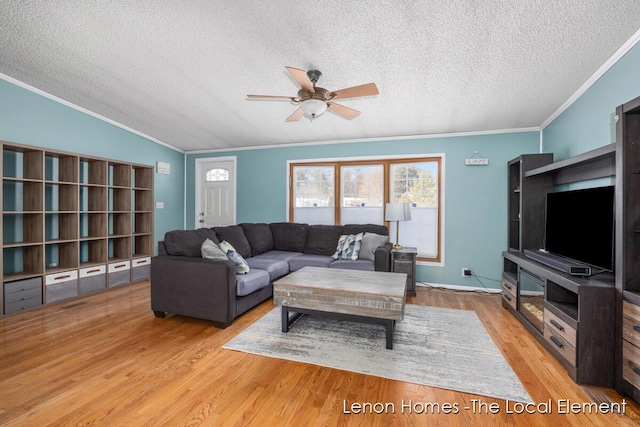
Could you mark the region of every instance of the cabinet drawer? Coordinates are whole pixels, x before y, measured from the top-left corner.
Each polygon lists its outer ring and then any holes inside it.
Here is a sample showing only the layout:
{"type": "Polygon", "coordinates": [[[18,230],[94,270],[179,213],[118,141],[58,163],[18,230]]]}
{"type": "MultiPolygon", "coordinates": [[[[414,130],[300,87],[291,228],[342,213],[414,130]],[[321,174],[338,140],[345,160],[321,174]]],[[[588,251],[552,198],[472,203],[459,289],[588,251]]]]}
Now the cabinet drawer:
{"type": "Polygon", "coordinates": [[[503,279],[502,284],[502,296],[503,300],[507,302],[514,310],[517,310],[517,302],[516,289],[514,285],[510,283],[503,279]]]}
{"type": "Polygon", "coordinates": [[[635,388],[640,389],[640,349],[631,344],[627,341],[623,340],[623,353],[622,357],[623,361],[622,374],[624,379],[631,383],[635,388]]]}
{"type": "Polygon", "coordinates": [[[560,335],[546,325],[545,324],[544,331],[544,336],[547,341],[573,366],[575,367],[576,363],[576,351],[575,346],[569,343],[560,335]]]}
{"type": "Polygon", "coordinates": [[[41,277],[34,278],[5,283],[4,286],[4,292],[6,297],[9,293],[23,291],[29,289],[37,288],[40,289],[42,285],[42,281],[41,277]]]}
{"type": "Polygon", "coordinates": [[[99,266],[87,267],[79,270],[79,277],[82,278],[93,276],[97,275],[106,274],[106,265],[97,265],[99,266]]]}
{"type": "Polygon", "coordinates": [[[71,270],[54,274],[50,274],[45,276],[45,285],[50,285],[52,284],[65,282],[75,280],[73,281],[77,281],[78,275],[78,270],[71,270]]]}
{"type": "Polygon", "coordinates": [[[29,300],[33,298],[41,298],[41,287],[39,286],[25,289],[18,291],[8,293],[7,294],[5,290],[5,303],[11,304],[16,302],[29,300]]]}
{"type": "Polygon", "coordinates": [[[548,311],[545,307],[544,312],[544,326],[545,330],[549,329],[556,336],[560,336],[569,344],[575,348],[576,344],[576,330],[570,326],[564,321],[559,317],[549,310],[548,311]]]}
{"type": "Polygon", "coordinates": [[[23,300],[13,302],[9,302],[5,299],[5,314],[10,314],[19,312],[29,308],[40,306],[42,304],[42,300],[41,291],[39,290],[38,294],[31,298],[23,300]]]}
{"type": "Polygon", "coordinates": [[[394,253],[393,258],[397,261],[402,261],[413,262],[414,258],[415,258],[415,254],[407,253],[394,253]]]}
{"type": "Polygon", "coordinates": [[[50,303],[72,298],[78,295],[78,280],[76,279],[74,280],[66,280],[61,282],[48,284],[45,287],[45,297],[46,303],[50,303]]]}
{"type": "Polygon", "coordinates": [[[623,339],[640,348],[640,307],[627,301],[623,301],[623,339]]]}
{"type": "Polygon", "coordinates": [[[108,287],[113,287],[131,283],[131,276],[130,261],[124,261],[120,262],[112,263],[108,265],[108,287]]]}

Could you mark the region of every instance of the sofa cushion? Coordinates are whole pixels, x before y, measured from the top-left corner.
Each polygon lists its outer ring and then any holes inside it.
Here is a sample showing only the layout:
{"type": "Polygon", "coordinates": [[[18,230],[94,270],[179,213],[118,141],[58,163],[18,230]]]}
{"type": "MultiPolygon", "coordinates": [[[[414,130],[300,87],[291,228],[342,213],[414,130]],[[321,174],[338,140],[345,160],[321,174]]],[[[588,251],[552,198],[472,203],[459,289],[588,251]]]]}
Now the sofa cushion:
{"type": "Polygon", "coordinates": [[[165,233],[164,242],[166,250],[168,255],[195,257],[201,257],[201,247],[203,242],[207,239],[209,239],[216,244],[220,242],[217,237],[215,232],[211,229],[207,228],[199,228],[201,229],[189,230],[175,230],[165,233]]]}
{"type": "Polygon", "coordinates": [[[242,227],[238,225],[229,225],[231,226],[218,227],[214,227],[215,232],[220,242],[226,241],[233,246],[238,254],[245,258],[251,257],[251,247],[245,235],[242,227]]]}
{"type": "Polygon", "coordinates": [[[201,246],[201,250],[202,258],[210,259],[214,259],[227,260],[229,259],[223,250],[215,243],[209,239],[206,239],[201,246]]]}
{"type": "Polygon", "coordinates": [[[249,265],[251,269],[257,269],[267,271],[269,274],[270,281],[276,280],[284,276],[289,273],[289,264],[285,261],[274,259],[265,258],[257,257],[251,257],[246,260],[249,265]]]}
{"type": "Polygon", "coordinates": [[[326,225],[309,225],[307,232],[306,241],[304,251],[305,254],[323,255],[332,255],[336,250],[337,244],[342,233],[342,226],[326,225]]]}
{"type": "Polygon", "coordinates": [[[344,259],[357,260],[360,250],[363,233],[357,233],[359,234],[342,235],[339,240],[336,250],[332,257],[337,260],[338,259],[344,259]]]}
{"type": "Polygon", "coordinates": [[[331,256],[327,255],[304,254],[297,257],[292,258],[289,262],[289,268],[291,272],[296,271],[306,266],[323,267],[328,267],[335,261],[331,256]]]}
{"type": "Polygon", "coordinates": [[[240,224],[251,249],[251,256],[255,256],[270,250],[274,249],[274,242],[272,232],[268,224],[260,223],[255,224],[249,223],[240,224]]]}
{"type": "Polygon", "coordinates": [[[291,259],[302,255],[302,253],[298,252],[281,251],[277,250],[272,250],[251,258],[257,258],[274,259],[283,261],[288,263],[291,259]]]}
{"type": "Polygon", "coordinates": [[[369,224],[348,224],[343,226],[343,234],[354,234],[370,232],[371,233],[375,233],[381,235],[389,235],[388,229],[385,225],[369,224]]]}
{"type": "Polygon", "coordinates": [[[368,232],[363,235],[360,251],[358,258],[373,261],[375,260],[375,252],[378,247],[385,244],[388,240],[388,236],[368,232]]]}
{"type": "Polygon", "coordinates": [[[276,250],[294,252],[303,252],[305,247],[308,224],[294,223],[282,222],[280,223],[271,223],[270,226],[274,240],[274,249],[276,250]]]}
{"type": "Polygon", "coordinates": [[[250,268],[247,262],[235,249],[231,244],[226,241],[224,241],[219,244],[221,250],[227,255],[228,259],[234,262],[236,266],[236,274],[246,274],[250,272],[250,268]]]}
{"type": "Polygon", "coordinates": [[[238,296],[245,296],[250,294],[269,285],[270,281],[269,274],[267,271],[257,269],[253,269],[246,274],[236,276],[236,292],[238,296]]]}
{"type": "Polygon", "coordinates": [[[331,262],[330,268],[348,269],[366,271],[375,271],[375,265],[373,261],[362,259],[358,259],[356,260],[335,260],[332,264],[331,262]]]}

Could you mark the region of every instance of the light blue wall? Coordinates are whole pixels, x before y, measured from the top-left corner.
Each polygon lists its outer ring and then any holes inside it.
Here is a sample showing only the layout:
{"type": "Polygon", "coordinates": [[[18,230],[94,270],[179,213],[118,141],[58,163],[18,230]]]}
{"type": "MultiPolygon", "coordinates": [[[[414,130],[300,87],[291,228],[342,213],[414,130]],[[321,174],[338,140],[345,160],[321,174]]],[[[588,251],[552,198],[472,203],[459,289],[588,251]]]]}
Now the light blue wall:
{"type": "Polygon", "coordinates": [[[184,197],[184,154],[160,145],[144,138],[11,83],[0,79],[0,140],[29,145],[135,163],[150,165],[155,165],[156,161],[163,161],[171,164],[171,175],[154,174],[155,200],[165,202],[165,209],[155,209],[154,232],[156,241],[162,239],[166,231],[183,227],[184,197]]]}
{"type": "Polygon", "coordinates": [[[553,152],[555,161],[560,160],[580,154],[610,143],[615,142],[615,111],[616,107],[628,101],[640,96],[640,78],[638,78],[640,67],[640,45],[636,45],[630,50],[568,108],[547,126],[543,131],[543,146],[545,152],[553,152]]]}
{"type": "Polygon", "coordinates": [[[222,156],[237,156],[238,179],[237,222],[269,222],[286,221],[286,177],[288,160],[355,157],[361,156],[422,155],[445,153],[445,244],[444,267],[418,266],[417,281],[472,286],[482,286],[474,279],[461,277],[461,267],[469,267],[475,274],[495,280],[480,279],[489,287],[498,288],[502,269],[501,252],[507,247],[506,226],[507,162],[523,153],[537,153],[539,146],[539,132],[534,132],[440,138],[405,139],[336,144],[323,144],[187,155],[187,228],[195,227],[195,159],[222,156]],[[464,166],[464,159],[472,156],[476,150],[490,161],[488,166],[464,166]]]}

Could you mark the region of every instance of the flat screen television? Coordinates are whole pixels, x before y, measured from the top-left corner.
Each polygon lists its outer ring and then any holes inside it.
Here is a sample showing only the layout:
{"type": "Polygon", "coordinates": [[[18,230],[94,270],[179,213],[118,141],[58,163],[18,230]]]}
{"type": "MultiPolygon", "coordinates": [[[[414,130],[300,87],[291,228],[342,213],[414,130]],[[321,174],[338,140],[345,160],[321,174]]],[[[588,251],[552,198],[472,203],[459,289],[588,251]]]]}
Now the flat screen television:
{"type": "Polygon", "coordinates": [[[577,190],[548,193],[546,203],[545,250],[550,253],[594,266],[607,271],[614,271],[614,229],[615,213],[614,186],[606,186],[577,190]]]}

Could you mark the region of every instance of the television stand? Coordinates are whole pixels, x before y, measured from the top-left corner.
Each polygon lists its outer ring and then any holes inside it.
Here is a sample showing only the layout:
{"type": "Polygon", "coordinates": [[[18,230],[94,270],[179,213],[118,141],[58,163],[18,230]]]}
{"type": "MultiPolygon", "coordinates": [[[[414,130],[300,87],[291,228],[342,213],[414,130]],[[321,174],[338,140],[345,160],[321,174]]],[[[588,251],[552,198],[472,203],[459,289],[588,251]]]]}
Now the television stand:
{"type": "Polygon", "coordinates": [[[592,272],[592,266],[561,256],[540,250],[535,250],[525,249],[524,253],[526,257],[533,259],[545,265],[556,269],[567,274],[578,276],[590,276],[601,271],[592,272]]]}
{"type": "Polygon", "coordinates": [[[616,292],[614,275],[610,273],[589,277],[571,275],[550,267],[527,256],[521,252],[509,251],[503,253],[503,284],[502,305],[517,318],[520,322],[564,367],[573,381],[577,383],[612,388],[615,382],[615,303],[616,292]],[[532,281],[527,279],[534,276],[542,285],[544,291],[533,294],[532,281]],[[539,321],[531,318],[531,305],[538,307],[539,321]]]}

